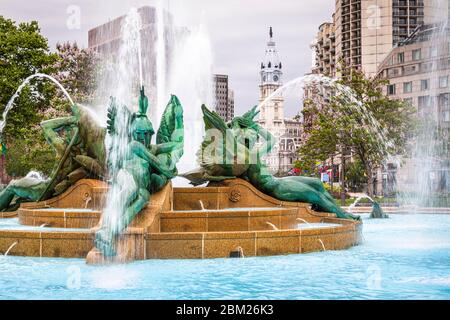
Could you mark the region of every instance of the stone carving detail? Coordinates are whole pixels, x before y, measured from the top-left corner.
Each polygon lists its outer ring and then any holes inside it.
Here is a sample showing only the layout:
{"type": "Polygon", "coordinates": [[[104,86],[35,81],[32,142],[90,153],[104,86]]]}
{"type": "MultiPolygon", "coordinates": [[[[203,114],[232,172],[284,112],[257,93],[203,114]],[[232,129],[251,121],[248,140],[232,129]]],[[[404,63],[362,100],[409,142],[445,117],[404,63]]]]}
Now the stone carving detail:
{"type": "Polygon", "coordinates": [[[235,189],[231,191],[229,196],[229,200],[233,202],[237,202],[240,201],[241,197],[241,194],[239,190],[235,189]]]}

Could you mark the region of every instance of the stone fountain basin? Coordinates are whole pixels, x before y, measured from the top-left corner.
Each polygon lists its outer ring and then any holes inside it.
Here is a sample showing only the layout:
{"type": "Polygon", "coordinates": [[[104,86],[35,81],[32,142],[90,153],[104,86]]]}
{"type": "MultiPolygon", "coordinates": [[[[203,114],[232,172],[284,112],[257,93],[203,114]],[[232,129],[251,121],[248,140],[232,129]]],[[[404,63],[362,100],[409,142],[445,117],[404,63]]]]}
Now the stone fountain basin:
{"type": "MultiPolygon", "coordinates": [[[[173,188],[170,184],[152,197],[151,201],[137,217],[121,237],[120,242],[126,253],[126,261],[148,259],[182,259],[223,258],[230,257],[231,253],[240,247],[245,257],[304,253],[317,251],[346,249],[361,242],[362,222],[337,218],[331,214],[312,211],[307,204],[282,202],[261,193],[252,186],[243,180],[236,179],[225,183],[217,187],[173,188]]],[[[72,188],[56,198],[43,202],[23,204],[17,213],[18,219],[0,219],[0,254],[7,252],[11,255],[43,257],[84,258],[93,247],[93,242],[96,229],[92,227],[98,223],[106,188],[97,182],[81,180],[72,188]]]]}
{"type": "Polygon", "coordinates": [[[47,227],[58,228],[91,228],[97,225],[101,216],[101,212],[102,211],[84,208],[19,208],[17,212],[20,224],[31,226],[39,226],[46,225],[47,227]]]}

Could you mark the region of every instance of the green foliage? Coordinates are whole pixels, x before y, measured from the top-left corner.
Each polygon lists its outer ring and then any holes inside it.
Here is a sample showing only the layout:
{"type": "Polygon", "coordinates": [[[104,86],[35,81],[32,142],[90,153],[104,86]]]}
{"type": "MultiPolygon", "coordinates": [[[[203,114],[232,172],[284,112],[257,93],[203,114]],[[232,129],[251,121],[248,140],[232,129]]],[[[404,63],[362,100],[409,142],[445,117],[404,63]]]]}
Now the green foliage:
{"type": "Polygon", "coordinates": [[[351,190],[361,190],[362,186],[367,183],[368,178],[367,177],[364,167],[359,159],[357,159],[357,160],[349,164],[346,171],[346,179],[348,186],[351,190]]]}
{"type": "MultiPolygon", "coordinates": [[[[13,21],[0,16],[0,113],[4,110],[9,100],[25,78],[36,73],[44,73],[54,76],[67,89],[73,100],[81,103],[91,101],[95,86],[95,79],[97,59],[93,53],[87,50],[78,48],[76,43],[72,45],[68,43],[57,45],[58,53],[50,53],[48,46],[47,39],[40,34],[40,30],[37,22],[23,23],[17,24],[13,21]]],[[[59,89],[49,80],[33,80],[22,91],[8,115],[2,139],[6,142],[8,152],[6,156],[7,172],[12,175],[21,176],[25,174],[30,170],[39,170],[45,174],[49,174],[54,163],[54,154],[50,147],[45,142],[38,124],[44,120],[68,115],[70,104],[59,89]]]]}
{"type": "Polygon", "coordinates": [[[53,167],[55,158],[54,152],[51,148],[45,141],[40,132],[42,130],[38,127],[36,127],[28,133],[30,134],[19,139],[15,139],[13,147],[8,150],[8,153],[6,165],[7,172],[14,177],[20,177],[26,175],[30,170],[38,171],[47,175],[50,173],[53,167]]]}
{"type": "MultiPolygon", "coordinates": [[[[37,156],[45,163],[41,169],[47,170],[45,168],[52,159],[47,157],[48,153],[41,144],[43,139],[34,128],[44,117],[50,98],[55,92],[52,84],[45,81],[33,81],[22,92],[16,100],[13,108],[9,113],[3,134],[3,138],[7,145],[8,151],[6,158],[8,172],[21,175],[35,165],[37,156]]],[[[31,75],[39,72],[46,73],[51,73],[51,66],[56,60],[56,55],[49,52],[47,40],[41,35],[37,22],[23,23],[17,24],[11,20],[0,16],[0,111],[3,111],[7,103],[24,79],[31,75]]]]}
{"type": "Polygon", "coordinates": [[[382,79],[366,77],[363,72],[352,70],[351,74],[344,77],[340,80],[340,84],[350,87],[355,97],[352,101],[348,96],[338,92],[332,97],[329,103],[323,103],[319,105],[307,104],[305,108],[304,115],[309,118],[309,125],[305,128],[306,140],[300,151],[300,158],[306,162],[323,161],[333,156],[340,153],[344,150],[345,154],[351,154],[360,161],[368,181],[369,188],[368,192],[372,195],[371,183],[374,170],[383,164],[389,155],[401,155],[407,152],[407,139],[415,128],[415,123],[413,116],[415,112],[413,107],[399,100],[393,100],[383,94],[382,88],[389,83],[382,79]],[[356,101],[360,101],[361,105],[357,105],[356,101]]]}

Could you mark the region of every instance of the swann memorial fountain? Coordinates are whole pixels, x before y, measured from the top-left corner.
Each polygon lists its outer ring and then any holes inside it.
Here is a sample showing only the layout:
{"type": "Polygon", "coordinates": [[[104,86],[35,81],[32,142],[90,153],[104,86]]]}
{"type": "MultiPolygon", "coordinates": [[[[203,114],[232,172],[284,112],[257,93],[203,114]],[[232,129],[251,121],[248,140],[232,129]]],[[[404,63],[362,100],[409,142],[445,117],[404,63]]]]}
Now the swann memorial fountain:
{"type": "Polygon", "coordinates": [[[273,146],[273,137],[253,121],[257,113],[255,108],[226,124],[215,113],[202,106],[206,132],[204,140],[197,154],[200,168],[182,175],[195,185],[207,183],[207,186],[172,188],[171,179],[177,175],[176,163],[183,153],[183,109],[176,96],[172,96],[163,114],[154,144],[149,143],[155,130],[147,117],[148,99],[141,87],[138,112],[132,113],[111,98],[108,114],[108,128],[101,128],[83,106],[72,105],[72,116],[50,120],[41,124],[47,140],[61,156],[50,178],[44,179],[31,175],[12,182],[0,193],[0,203],[3,210],[14,205],[14,198],[20,205],[16,211],[2,213],[3,217],[18,216],[19,224],[28,228],[1,229],[0,234],[0,252],[11,255],[76,258],[87,257],[87,263],[103,263],[158,258],[211,258],[241,256],[265,256],[347,248],[360,243],[362,224],[357,217],[349,215],[337,206],[320,181],[311,178],[299,177],[276,178],[269,174],[261,158],[273,146]],[[108,134],[112,142],[107,148],[104,142],[108,134]],[[116,157],[105,156],[114,152],[116,157]]]}
{"type": "MultiPolygon", "coordinates": [[[[70,116],[44,121],[41,125],[43,134],[56,153],[57,161],[50,176],[46,178],[35,172],[12,182],[0,192],[0,218],[11,218],[12,223],[0,228],[0,253],[8,255],[43,257],[86,258],[88,263],[97,264],[159,258],[208,258],[279,255],[348,248],[361,242],[362,223],[359,218],[343,211],[335,202],[319,180],[305,177],[276,178],[269,173],[263,159],[275,143],[273,136],[254,121],[258,113],[257,107],[227,123],[204,105],[200,107],[199,99],[188,100],[189,110],[183,118],[182,100],[172,94],[165,109],[160,105],[162,94],[153,88],[148,92],[157,105],[152,108],[144,90],[139,12],[132,9],[123,24],[123,39],[116,68],[106,83],[107,94],[116,94],[108,103],[106,126],[100,125],[96,114],[92,109],[73,102],[69,95],[56,80],[46,74],[35,74],[26,79],[6,106],[0,126],[0,134],[5,126],[6,117],[21,89],[34,79],[50,80],[59,86],[71,104],[70,116]],[[203,117],[205,130],[199,150],[191,141],[194,123],[190,118],[193,113],[203,117]],[[179,174],[177,164],[182,156],[196,154],[199,168],[179,174]],[[193,187],[174,187],[171,180],[176,177],[189,180],[193,187]],[[139,82],[129,72],[139,70],[139,82]],[[156,144],[151,142],[156,131],[156,144]],[[157,131],[152,122],[158,123],[157,131]],[[153,114],[151,122],[147,114],[153,114]]],[[[184,82],[183,87],[171,86],[170,91],[209,91],[197,80],[184,82]],[[194,83],[196,88],[183,88],[194,83]]],[[[331,78],[318,77],[303,77],[294,83],[314,82],[318,85],[334,85],[331,78]]],[[[198,52],[186,50],[191,46],[184,46],[183,56],[198,57],[198,52]]],[[[164,55],[158,54],[157,65],[165,66],[164,55]]],[[[197,49],[203,43],[192,34],[197,49]]],[[[182,69],[176,66],[172,70],[182,74],[182,69]]],[[[199,79],[205,79],[203,73],[199,73],[199,79]]],[[[182,79],[178,73],[173,79],[182,79]]],[[[204,59],[197,64],[204,66],[204,59]]]]}

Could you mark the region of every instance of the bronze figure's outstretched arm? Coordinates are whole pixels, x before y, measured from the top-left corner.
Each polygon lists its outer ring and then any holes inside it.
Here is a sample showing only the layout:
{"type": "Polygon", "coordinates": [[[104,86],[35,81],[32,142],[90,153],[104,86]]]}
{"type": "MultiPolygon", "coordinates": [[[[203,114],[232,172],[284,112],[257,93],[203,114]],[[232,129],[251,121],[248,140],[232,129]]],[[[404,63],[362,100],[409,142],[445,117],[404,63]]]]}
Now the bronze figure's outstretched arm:
{"type": "Polygon", "coordinates": [[[77,116],[68,116],[70,117],[65,117],[48,120],[41,122],[40,125],[43,130],[43,133],[46,140],[56,151],[61,156],[65,151],[67,146],[67,142],[55,131],[58,129],[69,126],[74,126],[78,124],[77,116]]]}

